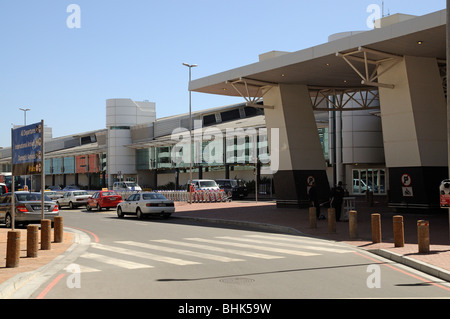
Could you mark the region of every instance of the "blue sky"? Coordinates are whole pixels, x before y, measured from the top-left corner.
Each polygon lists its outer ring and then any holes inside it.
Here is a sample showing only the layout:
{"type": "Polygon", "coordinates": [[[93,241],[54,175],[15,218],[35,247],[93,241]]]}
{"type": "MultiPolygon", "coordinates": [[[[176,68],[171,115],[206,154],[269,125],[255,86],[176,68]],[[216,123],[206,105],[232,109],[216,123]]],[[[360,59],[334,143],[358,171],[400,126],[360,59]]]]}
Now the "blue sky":
{"type": "MultiPolygon", "coordinates": [[[[0,146],[9,147],[11,139],[11,124],[23,124],[23,112],[18,108],[31,108],[26,117],[28,124],[44,120],[46,125],[53,128],[54,137],[105,128],[105,100],[111,98],[126,98],[156,102],[157,118],[188,112],[188,69],[181,63],[186,62],[200,65],[192,70],[192,78],[195,79],[256,62],[259,54],[273,50],[296,51],[326,42],[330,34],[347,31],[367,30],[368,6],[375,3],[381,7],[382,0],[315,0],[232,0],[222,1],[210,0],[172,1],[134,0],[0,0],[0,146]],[[80,7],[81,28],[68,28],[66,20],[73,13],[66,10],[71,3],[80,7]]],[[[422,15],[446,8],[446,0],[413,1],[385,0],[385,14],[400,13],[422,15]]],[[[242,102],[242,99],[203,94],[193,92],[192,97],[192,109],[196,110],[242,102]]]]}

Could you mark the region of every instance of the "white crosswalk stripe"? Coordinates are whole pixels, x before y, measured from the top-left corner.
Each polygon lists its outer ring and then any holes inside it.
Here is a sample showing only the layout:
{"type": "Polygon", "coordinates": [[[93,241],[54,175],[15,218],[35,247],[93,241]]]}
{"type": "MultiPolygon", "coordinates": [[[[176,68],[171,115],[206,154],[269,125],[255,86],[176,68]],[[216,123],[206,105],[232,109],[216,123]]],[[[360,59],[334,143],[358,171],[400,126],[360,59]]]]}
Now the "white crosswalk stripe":
{"type": "Polygon", "coordinates": [[[268,245],[288,247],[302,249],[320,251],[324,251],[338,253],[349,253],[353,251],[349,250],[335,248],[317,246],[311,245],[297,244],[287,243],[275,242],[272,240],[263,240],[244,238],[240,238],[224,236],[222,237],[218,237],[216,238],[222,239],[226,239],[246,242],[249,243],[255,243],[259,244],[268,245]]]}
{"type": "Polygon", "coordinates": [[[137,257],[147,259],[178,265],[187,265],[200,264],[197,262],[184,260],[176,258],[168,257],[145,252],[131,250],[114,246],[109,246],[95,243],[91,246],[94,248],[113,252],[137,257]]]}
{"type": "Polygon", "coordinates": [[[234,242],[217,240],[212,240],[200,238],[187,238],[187,240],[200,242],[204,242],[213,244],[226,245],[238,247],[254,249],[267,251],[286,254],[302,256],[316,256],[320,254],[315,253],[300,251],[290,250],[286,249],[269,247],[257,246],[249,244],[238,243],[234,242]]]}
{"type": "Polygon", "coordinates": [[[140,242],[126,241],[117,241],[116,243],[144,248],[151,249],[173,253],[185,255],[192,256],[205,259],[213,260],[221,262],[230,262],[243,261],[243,259],[230,258],[228,257],[210,254],[207,254],[190,250],[185,250],[162,246],[158,245],[154,245],[140,242]]]}
{"type": "Polygon", "coordinates": [[[182,242],[170,240],[152,240],[155,242],[171,244],[179,245],[181,246],[195,248],[212,251],[243,256],[255,258],[268,259],[274,259],[285,258],[282,256],[277,256],[264,254],[248,251],[233,249],[218,247],[207,245],[192,243],[186,242],[182,242]]]}
{"type": "Polygon", "coordinates": [[[108,264],[128,269],[134,269],[153,268],[153,266],[138,263],[125,260],[106,256],[104,255],[92,253],[85,253],[80,257],[91,259],[99,262],[108,264]]]}

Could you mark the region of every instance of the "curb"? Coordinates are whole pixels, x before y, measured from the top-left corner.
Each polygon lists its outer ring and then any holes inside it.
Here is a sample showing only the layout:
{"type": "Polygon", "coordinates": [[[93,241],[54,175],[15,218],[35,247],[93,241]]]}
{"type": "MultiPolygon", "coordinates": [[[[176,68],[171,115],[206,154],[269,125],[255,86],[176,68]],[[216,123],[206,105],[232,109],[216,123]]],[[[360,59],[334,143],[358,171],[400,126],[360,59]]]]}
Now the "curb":
{"type": "MultiPolygon", "coordinates": [[[[398,263],[415,269],[440,279],[450,282],[450,271],[407,257],[392,252],[385,249],[367,249],[369,250],[362,249],[362,250],[398,263]]],[[[278,232],[295,235],[301,235],[311,237],[313,237],[296,229],[290,227],[259,223],[255,222],[239,221],[231,220],[213,219],[209,218],[176,216],[171,218],[176,218],[211,223],[241,226],[243,226],[263,230],[277,231],[278,232]]],[[[322,239],[320,237],[314,237],[314,238],[322,239]]]]}
{"type": "Polygon", "coordinates": [[[0,284],[0,299],[27,299],[40,285],[46,281],[57,272],[63,269],[78,257],[83,252],[87,249],[90,243],[90,237],[86,234],[80,231],[73,229],[64,227],[64,230],[75,234],[74,241],[70,247],[63,253],[47,264],[33,271],[21,273],[0,284]]]}
{"type": "Polygon", "coordinates": [[[385,249],[371,249],[366,251],[374,254],[396,262],[410,267],[423,272],[429,275],[439,278],[448,282],[450,282],[450,272],[437,266],[433,266],[429,264],[401,255],[392,252],[385,249]]]}

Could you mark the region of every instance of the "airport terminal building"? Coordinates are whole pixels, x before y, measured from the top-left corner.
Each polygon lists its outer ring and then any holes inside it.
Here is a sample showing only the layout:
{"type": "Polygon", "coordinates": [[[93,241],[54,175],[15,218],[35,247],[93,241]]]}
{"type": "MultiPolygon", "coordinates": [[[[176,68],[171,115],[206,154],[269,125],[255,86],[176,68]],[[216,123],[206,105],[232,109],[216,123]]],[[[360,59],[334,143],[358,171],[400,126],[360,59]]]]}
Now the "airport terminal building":
{"type": "MultiPolygon", "coordinates": [[[[191,81],[189,89],[193,92],[243,97],[242,104],[219,107],[164,118],[156,118],[156,103],[126,99],[110,99],[106,101],[106,129],[69,136],[46,139],[45,185],[77,185],[92,189],[111,186],[116,180],[134,180],[145,188],[181,188],[188,182],[191,164],[194,178],[237,178],[250,182],[258,179],[260,185],[270,185],[279,207],[303,207],[309,204],[307,191],[313,179],[318,186],[323,201],[327,201],[330,188],[340,180],[351,195],[363,195],[368,191],[388,197],[390,206],[398,208],[431,209],[439,207],[439,185],[448,175],[446,93],[446,10],[418,17],[398,14],[382,18],[379,28],[370,31],[341,33],[330,36],[328,43],[295,52],[272,51],[261,55],[256,63],[191,81]],[[189,147],[179,145],[190,130],[192,134],[189,147]],[[184,160],[189,149],[192,153],[192,164],[184,160]]],[[[6,147],[0,150],[0,171],[11,171],[11,149],[6,147]]]]}

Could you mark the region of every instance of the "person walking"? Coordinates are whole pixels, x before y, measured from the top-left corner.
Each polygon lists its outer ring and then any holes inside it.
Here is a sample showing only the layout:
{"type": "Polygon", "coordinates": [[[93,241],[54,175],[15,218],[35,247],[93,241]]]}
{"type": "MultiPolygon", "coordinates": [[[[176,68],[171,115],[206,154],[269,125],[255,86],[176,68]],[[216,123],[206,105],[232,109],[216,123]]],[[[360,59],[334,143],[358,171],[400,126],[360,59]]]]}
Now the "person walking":
{"type": "Polygon", "coordinates": [[[340,219],[342,208],[343,200],[345,191],[343,187],[342,188],[342,183],[343,182],[339,181],[337,186],[336,186],[332,189],[330,198],[331,206],[335,209],[335,213],[336,221],[340,221],[340,219]]]}

